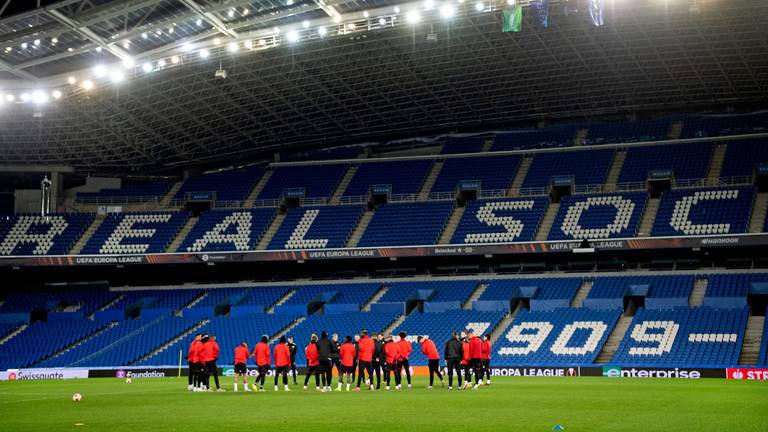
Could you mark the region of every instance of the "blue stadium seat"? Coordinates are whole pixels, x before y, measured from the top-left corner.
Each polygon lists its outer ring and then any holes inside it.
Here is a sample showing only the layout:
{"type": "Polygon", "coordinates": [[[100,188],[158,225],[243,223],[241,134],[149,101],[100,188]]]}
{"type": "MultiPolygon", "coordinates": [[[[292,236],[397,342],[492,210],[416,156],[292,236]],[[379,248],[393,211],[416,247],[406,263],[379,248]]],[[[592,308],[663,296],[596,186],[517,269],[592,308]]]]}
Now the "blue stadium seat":
{"type": "Polygon", "coordinates": [[[82,249],[81,254],[118,254],[141,253],[162,253],[166,251],[189,217],[187,212],[157,212],[155,213],[109,213],[97,230],[82,249]]]}
{"type": "Polygon", "coordinates": [[[274,218],[276,214],[275,208],[258,208],[249,210],[221,210],[204,212],[179,247],[179,251],[196,252],[242,251],[254,250],[274,218]]]}
{"type": "Polygon", "coordinates": [[[335,248],[345,247],[348,239],[355,228],[364,211],[364,206],[323,206],[321,207],[302,207],[289,209],[285,219],[269,244],[268,249],[302,249],[335,248]]]}
{"type": "Polygon", "coordinates": [[[694,143],[690,144],[678,144],[674,145],[630,147],[627,151],[626,157],[617,183],[640,182],[646,181],[650,172],[654,170],[672,170],[676,179],[698,179],[707,177],[708,170],[713,148],[712,143],[694,143]]]}
{"type": "Polygon", "coordinates": [[[456,190],[459,183],[463,180],[480,180],[481,190],[506,190],[510,187],[520,161],[519,156],[493,156],[489,157],[452,158],[445,161],[430,192],[452,192],[456,190]]]}
{"type": "Polygon", "coordinates": [[[756,165],[762,163],[768,163],[768,139],[763,138],[759,139],[754,139],[734,141],[728,141],[725,155],[720,175],[722,177],[753,176],[756,165]]]}
{"type": "Polygon", "coordinates": [[[166,195],[174,183],[172,180],[152,180],[154,181],[136,182],[124,182],[120,188],[114,189],[102,189],[97,192],[77,192],[76,199],[81,202],[111,202],[117,200],[129,201],[134,201],[138,199],[155,198],[160,198],[166,195]]]}
{"type": "Polygon", "coordinates": [[[746,298],[749,295],[751,286],[755,283],[764,284],[768,283],[768,273],[745,273],[741,274],[716,274],[710,275],[707,286],[706,293],[706,297],[722,298],[725,297],[742,297],[746,298]]]}
{"type": "Polygon", "coordinates": [[[575,134],[578,128],[576,125],[556,125],[537,130],[522,130],[496,134],[491,151],[504,151],[543,148],[570,147],[574,145],[575,134]]]}
{"type": "Polygon", "coordinates": [[[448,154],[476,153],[481,151],[484,141],[484,136],[462,136],[464,137],[449,136],[446,141],[442,149],[441,154],[448,154]]]}
{"type": "Polygon", "coordinates": [[[581,278],[569,278],[526,278],[504,279],[490,279],[486,281],[487,287],[478,300],[482,300],[497,301],[502,300],[506,301],[516,297],[526,297],[541,300],[560,300],[564,299],[569,301],[574,297],[582,282],[581,278]],[[533,291],[532,295],[529,291],[533,291]]]}
{"type": "Polygon", "coordinates": [[[595,185],[604,183],[613,159],[614,151],[606,149],[601,150],[571,151],[552,153],[541,153],[535,155],[523,184],[523,188],[548,187],[553,176],[573,176],[576,185],[595,185]]]}
{"type": "Polygon", "coordinates": [[[549,240],[598,239],[634,237],[639,226],[648,197],[646,193],[617,193],[597,195],[573,195],[565,197],[561,200],[559,209],[549,234],[549,240]]]}
{"type": "Polygon", "coordinates": [[[349,164],[332,164],[322,165],[314,164],[310,166],[281,166],[273,169],[272,174],[263,189],[258,195],[258,199],[278,199],[282,196],[285,189],[294,188],[304,188],[306,198],[330,198],[349,167],[349,164]]]}
{"type": "Polygon", "coordinates": [[[332,294],[331,300],[326,303],[340,303],[361,305],[367,302],[380,288],[380,283],[358,283],[354,284],[344,283],[339,283],[335,284],[302,285],[295,286],[296,292],[284,304],[300,304],[305,305],[317,297],[322,293],[328,293],[332,294]]]}
{"type": "Polygon", "coordinates": [[[533,197],[526,199],[511,199],[479,200],[468,203],[451,241],[454,244],[496,243],[532,241],[549,202],[546,197],[533,197]]]}
{"type": "Polygon", "coordinates": [[[197,297],[203,294],[203,291],[199,289],[173,289],[161,290],[146,290],[114,291],[118,294],[123,295],[118,301],[110,305],[106,310],[123,310],[130,307],[179,310],[191,302],[197,297]]]}
{"type": "Polygon", "coordinates": [[[11,291],[0,306],[0,313],[12,313],[27,312],[37,310],[52,310],[66,308],[76,308],[78,313],[87,316],[116,298],[119,294],[102,289],[79,288],[75,290],[70,289],[52,290],[39,290],[30,288],[20,291],[11,291]]]}
{"type": "Polygon", "coordinates": [[[93,214],[54,214],[44,217],[38,214],[0,214],[0,255],[66,255],[85,232],[93,220],[93,214]]]}
{"type": "Polygon", "coordinates": [[[650,309],[665,309],[686,306],[696,278],[691,275],[655,275],[653,276],[624,276],[598,277],[594,279],[593,284],[584,303],[585,307],[606,308],[614,307],[621,308],[625,297],[634,295],[645,296],[646,307],[650,309]]]}
{"type": "Polygon", "coordinates": [[[30,367],[62,350],[68,346],[84,338],[100,329],[104,324],[83,320],[72,320],[72,321],[49,323],[40,321],[33,323],[23,331],[0,346],[0,369],[19,368],[30,367]]]}
{"type": "Polygon", "coordinates": [[[436,346],[442,357],[445,344],[452,336],[454,330],[459,331],[472,328],[478,336],[490,334],[502,319],[504,313],[498,312],[482,312],[463,310],[456,310],[437,313],[413,313],[408,316],[405,321],[394,330],[393,335],[403,331],[407,333],[406,340],[412,343],[413,349],[409,362],[411,366],[427,366],[427,357],[423,355],[417,341],[418,336],[427,336],[435,342],[436,346]]]}
{"type": "MultiPolygon", "coordinates": [[[[768,365],[768,319],[764,319],[764,324],[763,329],[760,349],[757,362],[757,365],[764,366],[768,365]]],[[[768,310],[767,310],[763,317],[768,317],[768,310]]]]}
{"type": "Polygon", "coordinates": [[[563,309],[545,311],[530,311],[524,310],[518,313],[510,327],[505,330],[493,348],[493,365],[553,365],[574,366],[589,365],[593,363],[601,351],[620,315],[620,311],[613,311],[582,309],[563,309]]]}
{"type": "Polygon", "coordinates": [[[246,199],[264,173],[264,167],[260,165],[238,169],[234,169],[187,178],[178,191],[175,196],[176,199],[184,199],[188,193],[203,192],[215,192],[215,197],[217,201],[242,201],[246,199]]]}
{"type": "Polygon", "coordinates": [[[588,133],[585,143],[588,145],[596,145],[612,143],[625,143],[667,140],[671,121],[667,118],[657,119],[631,121],[624,121],[597,123],[588,124],[588,133]]]}
{"type": "Polygon", "coordinates": [[[375,211],[373,216],[358,245],[360,247],[385,246],[430,245],[436,243],[456,203],[451,202],[432,202],[405,204],[388,204],[379,206],[375,211]]]}
{"type": "Polygon", "coordinates": [[[743,233],[747,231],[756,189],[752,187],[730,187],[728,188],[670,190],[663,193],[652,231],[653,236],[709,235],[714,234],[726,234],[743,233]]]}
{"type": "Polygon", "coordinates": [[[434,160],[421,159],[421,160],[361,163],[342,196],[364,196],[368,194],[372,185],[391,185],[391,194],[415,194],[419,192],[432,167],[434,160]]]}
{"type": "Polygon", "coordinates": [[[314,150],[297,153],[289,154],[281,156],[281,161],[285,162],[294,161],[313,161],[332,160],[355,159],[359,156],[363,149],[361,146],[346,146],[327,149],[314,150]]]}
{"type": "Polygon", "coordinates": [[[611,362],[618,365],[640,366],[700,367],[705,366],[720,367],[737,365],[748,317],[748,309],[717,310],[704,307],[690,309],[684,308],[672,310],[657,310],[639,309],[635,316],[611,362]]]}
{"type": "Polygon", "coordinates": [[[768,113],[764,112],[758,113],[688,116],[684,120],[681,138],[714,137],[720,136],[737,135],[756,133],[762,133],[768,131],[768,113]]]}
{"type": "Polygon", "coordinates": [[[423,290],[421,294],[427,294],[422,300],[432,302],[456,302],[463,304],[477,287],[479,282],[476,280],[441,280],[437,281],[419,281],[397,282],[386,283],[387,291],[378,302],[384,303],[405,302],[410,296],[417,297],[417,290],[423,290]]]}

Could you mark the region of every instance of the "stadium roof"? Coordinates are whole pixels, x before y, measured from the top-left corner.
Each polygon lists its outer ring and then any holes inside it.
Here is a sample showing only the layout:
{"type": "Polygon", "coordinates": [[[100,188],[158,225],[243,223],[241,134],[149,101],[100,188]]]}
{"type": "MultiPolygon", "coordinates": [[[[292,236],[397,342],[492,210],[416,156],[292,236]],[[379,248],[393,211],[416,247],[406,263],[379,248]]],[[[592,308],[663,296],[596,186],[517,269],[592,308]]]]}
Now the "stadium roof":
{"type": "MultiPolygon", "coordinates": [[[[661,111],[679,111],[744,103],[764,104],[768,99],[768,2],[745,0],[616,0],[608,3],[604,27],[593,27],[583,1],[550,1],[549,27],[538,26],[527,0],[521,33],[501,32],[502,0],[453,3],[454,17],[441,17],[443,3],[382,0],[65,0],[6,16],[0,12],[0,92],[17,96],[14,102],[0,101],[0,163],[65,164],[87,172],[112,173],[157,172],[209,161],[230,162],[292,146],[331,145],[398,135],[441,132],[524,121],[661,111]],[[44,104],[20,103],[20,99],[48,98],[53,90],[61,91],[61,98],[44,104]],[[421,21],[411,25],[406,18],[412,10],[420,10],[421,21]],[[227,79],[214,79],[215,70],[227,69],[227,79]],[[95,86],[89,91],[82,87],[86,79],[95,86]],[[238,52],[227,49],[236,42],[238,52]]],[[[15,3],[36,3],[28,0],[0,0],[0,11],[15,3]]]]}

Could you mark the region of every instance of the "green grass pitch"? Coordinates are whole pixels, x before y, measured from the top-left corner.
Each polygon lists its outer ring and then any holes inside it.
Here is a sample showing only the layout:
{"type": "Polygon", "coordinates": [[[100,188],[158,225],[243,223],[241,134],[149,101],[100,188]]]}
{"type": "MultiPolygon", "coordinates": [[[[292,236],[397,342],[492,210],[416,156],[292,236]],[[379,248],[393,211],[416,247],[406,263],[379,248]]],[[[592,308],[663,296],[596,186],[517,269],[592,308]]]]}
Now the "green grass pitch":
{"type": "Polygon", "coordinates": [[[354,431],[424,432],[431,431],[549,431],[560,424],[568,431],[768,431],[768,383],[712,379],[690,380],[579,378],[496,378],[492,386],[473,391],[426,390],[424,378],[416,378],[413,390],[323,394],[294,387],[290,393],[269,391],[262,393],[232,392],[232,378],[223,378],[224,393],[191,393],[186,390],[186,382],[175,379],[137,379],[130,385],[118,379],[0,382],[0,431],[106,431],[110,432],[191,431],[354,431]],[[70,397],[80,392],[84,399],[76,404],[70,397]]]}

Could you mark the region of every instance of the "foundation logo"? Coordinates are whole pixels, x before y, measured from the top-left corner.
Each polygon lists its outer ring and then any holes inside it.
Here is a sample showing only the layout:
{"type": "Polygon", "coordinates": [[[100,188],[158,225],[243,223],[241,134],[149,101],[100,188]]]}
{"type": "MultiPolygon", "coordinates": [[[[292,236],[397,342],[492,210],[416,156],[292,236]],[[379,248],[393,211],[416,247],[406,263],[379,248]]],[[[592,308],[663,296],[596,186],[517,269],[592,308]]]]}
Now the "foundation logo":
{"type": "Polygon", "coordinates": [[[125,378],[126,376],[126,371],[124,370],[118,370],[116,373],[116,378],[125,378]]]}

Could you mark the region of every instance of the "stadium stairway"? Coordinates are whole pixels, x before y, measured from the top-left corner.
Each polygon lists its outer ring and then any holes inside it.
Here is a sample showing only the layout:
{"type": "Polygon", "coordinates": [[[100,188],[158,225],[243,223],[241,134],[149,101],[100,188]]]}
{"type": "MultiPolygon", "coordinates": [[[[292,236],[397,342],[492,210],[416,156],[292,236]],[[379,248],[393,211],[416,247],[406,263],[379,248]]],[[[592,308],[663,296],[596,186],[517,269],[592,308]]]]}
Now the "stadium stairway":
{"type": "Polygon", "coordinates": [[[243,208],[251,208],[253,207],[258,196],[261,192],[271,177],[273,172],[271,169],[267,169],[246,198],[243,204],[243,208]]]}
{"type": "Polygon", "coordinates": [[[491,149],[494,143],[494,136],[489,136],[484,138],[483,144],[481,148],[481,152],[489,152],[491,149]]]}
{"type": "Polygon", "coordinates": [[[672,140],[676,140],[680,138],[682,132],[683,126],[683,122],[681,121],[676,121],[671,124],[670,127],[668,134],[668,139],[672,140]]]}
{"type": "Polygon", "coordinates": [[[173,338],[134,362],[133,364],[140,364],[145,361],[150,359],[155,356],[164,351],[174,344],[180,340],[188,337],[194,332],[208,324],[211,320],[206,318],[202,320],[197,323],[174,337],[173,338]]]}
{"type": "Polygon", "coordinates": [[[297,291],[296,289],[292,289],[288,291],[272,305],[268,307],[265,311],[265,313],[273,313],[275,308],[278,306],[282,305],[288,301],[296,292],[297,291]]]}
{"type": "Polygon", "coordinates": [[[446,223],[445,227],[439,239],[438,244],[443,245],[450,244],[454,234],[466,210],[466,206],[459,206],[455,206],[451,215],[446,223]]]}
{"type": "Polygon", "coordinates": [[[385,336],[390,334],[396,329],[401,326],[402,323],[406,320],[409,315],[410,314],[401,314],[396,317],[382,332],[385,336]]]}
{"type": "Polygon", "coordinates": [[[645,211],[641,220],[638,230],[637,237],[650,237],[653,226],[659,209],[660,203],[660,198],[649,198],[647,202],[645,211]]]}
{"type": "Polygon", "coordinates": [[[537,233],[535,239],[537,241],[546,241],[554,223],[556,217],[559,211],[560,203],[550,203],[542,219],[537,233]]]}
{"type": "Polygon", "coordinates": [[[581,308],[583,304],[583,300],[587,297],[595,281],[589,280],[583,280],[578,290],[572,300],[570,304],[570,308],[581,308]]]}
{"type": "Polygon", "coordinates": [[[738,364],[746,366],[756,366],[758,362],[758,358],[761,345],[765,320],[765,316],[749,316],[739,359],[738,364]]]}
{"type": "Polygon", "coordinates": [[[419,192],[418,196],[420,200],[426,200],[428,197],[441,171],[444,164],[444,160],[437,160],[432,166],[429,173],[425,179],[419,192]]]}
{"type": "Polygon", "coordinates": [[[586,128],[579,128],[576,132],[575,136],[573,141],[575,146],[580,146],[585,145],[588,134],[588,129],[586,128]]]}
{"type": "Polygon", "coordinates": [[[348,186],[358,170],[358,165],[350,165],[342,178],[339,183],[336,189],[330,199],[329,204],[334,205],[339,204],[342,197],[348,186]]]}
{"type": "MultiPolygon", "coordinates": [[[[126,296],[124,293],[119,295],[106,304],[100,307],[97,311],[101,312],[105,311],[109,309],[116,304],[123,300],[126,296]]],[[[92,319],[95,314],[95,311],[92,315],[86,318],[91,319],[92,319]]]]}
{"type": "Polygon", "coordinates": [[[768,192],[758,192],[753,205],[748,232],[751,233],[758,233],[763,232],[765,220],[766,220],[766,213],[768,210],[768,192]]]}
{"type": "Polygon", "coordinates": [[[700,307],[706,294],[706,290],[708,285],[708,278],[698,278],[695,282],[688,301],[689,307],[700,307]]]}
{"type": "Polygon", "coordinates": [[[527,156],[522,159],[518,167],[517,171],[510,187],[507,193],[507,196],[512,197],[518,196],[522,187],[524,181],[532,164],[533,160],[533,156],[527,156]]]}
{"type": "Polygon", "coordinates": [[[606,191],[615,191],[617,182],[626,158],[626,151],[617,150],[614,154],[614,157],[605,182],[606,187],[606,191]]]}
{"type": "Polygon", "coordinates": [[[171,253],[174,252],[179,252],[179,249],[182,243],[183,242],[199,220],[199,216],[191,216],[176,236],[169,246],[167,252],[171,253]]]}
{"type": "Polygon", "coordinates": [[[70,255],[76,255],[80,253],[88,241],[99,228],[105,219],[105,215],[97,214],[90,225],[83,234],[77,241],[73,246],[70,251],[70,255]]]}
{"type": "Polygon", "coordinates": [[[602,350],[594,362],[597,364],[608,364],[612,359],[633,320],[631,316],[626,316],[622,315],[611,332],[602,350]]]}
{"type": "Polygon", "coordinates": [[[360,218],[357,225],[350,236],[347,242],[346,247],[350,248],[357,247],[359,242],[366,230],[374,214],[374,210],[366,210],[360,218]]]}
{"type": "Polygon", "coordinates": [[[378,302],[386,293],[390,289],[386,284],[382,284],[378,291],[362,306],[361,311],[365,311],[367,312],[371,310],[371,305],[378,302]]]}
{"type": "Polygon", "coordinates": [[[27,324],[22,324],[14,330],[6,335],[4,337],[0,338],[0,345],[4,344],[25,330],[30,326],[27,324]]]}
{"type": "Polygon", "coordinates": [[[175,182],[160,202],[160,209],[167,209],[171,208],[171,202],[175,197],[177,193],[182,186],[184,182],[183,181],[175,182]]]}
{"type": "MultiPolygon", "coordinates": [[[[272,344],[284,335],[288,335],[289,332],[304,321],[307,318],[304,316],[300,316],[290,323],[284,328],[277,332],[269,341],[270,344],[272,344]]],[[[298,345],[302,342],[296,341],[298,345]]]]}
{"type": "Polygon", "coordinates": [[[204,300],[211,293],[208,291],[203,291],[189,302],[189,303],[183,306],[177,315],[180,316],[183,312],[184,309],[187,309],[192,308],[204,300]]]}
{"type": "Polygon", "coordinates": [[[503,334],[511,325],[517,315],[522,309],[522,303],[518,303],[516,307],[512,312],[505,315],[499,322],[496,326],[491,333],[491,343],[494,345],[503,334]]]}
{"type": "Polygon", "coordinates": [[[708,171],[708,180],[713,181],[719,179],[720,177],[727,148],[727,144],[720,144],[715,146],[710,162],[710,165],[708,171]]]}
{"type": "Polygon", "coordinates": [[[57,357],[62,355],[67,352],[85,343],[119,324],[116,322],[110,322],[91,333],[87,335],[83,338],[77,341],[46,357],[39,360],[38,364],[44,363],[57,357]]]}
{"type": "Polygon", "coordinates": [[[479,299],[488,287],[488,283],[479,283],[475,289],[466,301],[462,306],[462,309],[471,310],[473,305],[475,301],[479,300],[479,299]]]}
{"type": "Polygon", "coordinates": [[[280,213],[278,212],[275,216],[272,222],[260,240],[256,247],[257,250],[266,250],[272,239],[275,235],[284,221],[288,213],[280,213]]]}

